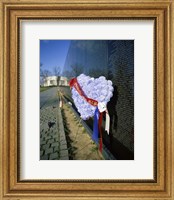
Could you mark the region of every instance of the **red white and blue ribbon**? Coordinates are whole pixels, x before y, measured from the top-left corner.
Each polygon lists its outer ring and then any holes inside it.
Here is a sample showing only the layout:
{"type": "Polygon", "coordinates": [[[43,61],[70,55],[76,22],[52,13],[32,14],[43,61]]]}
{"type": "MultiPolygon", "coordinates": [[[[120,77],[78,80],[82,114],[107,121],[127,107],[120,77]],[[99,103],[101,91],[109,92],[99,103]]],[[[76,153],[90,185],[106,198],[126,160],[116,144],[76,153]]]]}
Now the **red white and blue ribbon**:
{"type": "Polygon", "coordinates": [[[105,104],[101,102],[99,102],[93,99],[87,97],[83,91],[77,80],[77,78],[72,78],[69,83],[71,89],[73,86],[76,90],[81,96],[84,99],[91,105],[96,107],[96,109],[94,115],[93,132],[92,138],[97,144],[99,139],[99,149],[102,153],[102,143],[103,145],[102,138],[102,125],[103,113],[107,114],[106,115],[106,118],[105,129],[109,135],[110,122],[110,118],[108,112],[108,111],[105,104]]]}

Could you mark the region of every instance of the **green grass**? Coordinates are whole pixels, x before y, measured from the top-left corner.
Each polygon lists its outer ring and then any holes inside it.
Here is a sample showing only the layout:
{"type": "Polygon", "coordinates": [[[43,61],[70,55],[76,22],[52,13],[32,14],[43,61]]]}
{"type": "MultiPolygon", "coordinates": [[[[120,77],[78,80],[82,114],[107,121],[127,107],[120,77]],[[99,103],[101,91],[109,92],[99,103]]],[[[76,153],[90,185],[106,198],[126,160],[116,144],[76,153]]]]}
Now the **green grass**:
{"type": "Polygon", "coordinates": [[[49,87],[40,87],[40,92],[42,92],[49,89],[49,87]]]}
{"type": "Polygon", "coordinates": [[[47,87],[40,86],[40,92],[42,92],[54,87],[58,87],[56,86],[45,86],[47,87]]]}

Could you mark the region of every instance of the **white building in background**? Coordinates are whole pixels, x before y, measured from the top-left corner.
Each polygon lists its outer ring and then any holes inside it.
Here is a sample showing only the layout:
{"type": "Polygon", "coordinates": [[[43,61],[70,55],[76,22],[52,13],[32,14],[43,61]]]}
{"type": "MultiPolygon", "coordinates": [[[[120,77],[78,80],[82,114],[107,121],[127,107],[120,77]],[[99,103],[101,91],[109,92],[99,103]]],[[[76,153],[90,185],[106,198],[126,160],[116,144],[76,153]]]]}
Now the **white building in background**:
{"type": "MultiPolygon", "coordinates": [[[[49,76],[45,78],[43,84],[44,87],[49,86],[57,86],[57,80],[57,76],[49,76]]],[[[69,86],[67,77],[65,77],[61,76],[59,80],[59,84],[58,85],[61,86],[69,86]]]]}

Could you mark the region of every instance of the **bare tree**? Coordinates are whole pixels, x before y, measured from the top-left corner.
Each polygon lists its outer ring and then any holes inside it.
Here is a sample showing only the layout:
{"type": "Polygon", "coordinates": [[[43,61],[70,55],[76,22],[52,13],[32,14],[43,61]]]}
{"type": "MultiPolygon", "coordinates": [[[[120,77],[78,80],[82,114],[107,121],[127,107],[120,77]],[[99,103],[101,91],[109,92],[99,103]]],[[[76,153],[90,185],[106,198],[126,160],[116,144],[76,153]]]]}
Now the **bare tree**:
{"type": "Polygon", "coordinates": [[[57,77],[57,86],[59,86],[60,76],[60,67],[59,66],[55,66],[53,70],[54,75],[57,77]]]}
{"type": "Polygon", "coordinates": [[[51,75],[51,72],[48,70],[41,70],[40,75],[42,77],[42,81],[45,82],[47,78],[47,77],[51,75]]]}
{"type": "Polygon", "coordinates": [[[69,71],[67,70],[63,72],[63,76],[65,76],[69,81],[74,75],[72,71],[71,71],[69,71]]]}
{"type": "Polygon", "coordinates": [[[84,69],[84,66],[80,64],[76,63],[77,64],[72,64],[71,67],[73,71],[75,77],[76,77],[82,73],[83,73],[84,69]]]}
{"type": "Polygon", "coordinates": [[[51,72],[48,70],[42,70],[41,76],[45,78],[46,78],[51,75],[51,72]]]}
{"type": "Polygon", "coordinates": [[[43,78],[43,75],[44,73],[42,68],[43,64],[41,62],[40,64],[40,77],[43,78]]]}

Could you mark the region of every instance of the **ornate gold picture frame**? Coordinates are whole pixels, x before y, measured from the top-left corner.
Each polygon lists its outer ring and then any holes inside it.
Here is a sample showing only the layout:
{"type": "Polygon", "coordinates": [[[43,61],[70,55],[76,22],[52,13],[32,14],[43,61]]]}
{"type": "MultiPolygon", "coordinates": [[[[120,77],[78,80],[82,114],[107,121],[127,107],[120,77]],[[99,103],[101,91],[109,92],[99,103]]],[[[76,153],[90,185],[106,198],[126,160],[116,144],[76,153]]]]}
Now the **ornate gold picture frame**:
{"type": "Polygon", "coordinates": [[[174,157],[173,114],[173,58],[174,60],[173,49],[174,40],[173,37],[173,1],[137,1],[106,1],[99,0],[79,1],[73,0],[64,2],[59,0],[55,1],[26,0],[16,1],[5,0],[0,2],[1,10],[1,38],[0,43],[1,47],[0,96],[1,101],[0,106],[1,131],[0,138],[1,145],[0,150],[0,185],[1,191],[0,195],[1,199],[83,199],[155,199],[174,199],[174,174],[173,170],[174,166],[174,157]],[[19,174],[20,168],[20,151],[19,147],[20,131],[19,127],[20,123],[19,113],[20,109],[19,83],[20,65],[20,24],[21,20],[42,19],[52,20],[59,19],[89,19],[94,19],[152,19],[155,23],[155,39],[154,37],[155,48],[154,57],[156,77],[155,78],[155,90],[156,96],[155,101],[156,136],[154,137],[155,145],[154,152],[156,156],[155,163],[155,175],[153,181],[145,180],[141,181],[129,180],[99,180],[95,181],[91,180],[82,181],[78,180],[59,181],[43,180],[31,181],[20,180],[19,174]]]}

